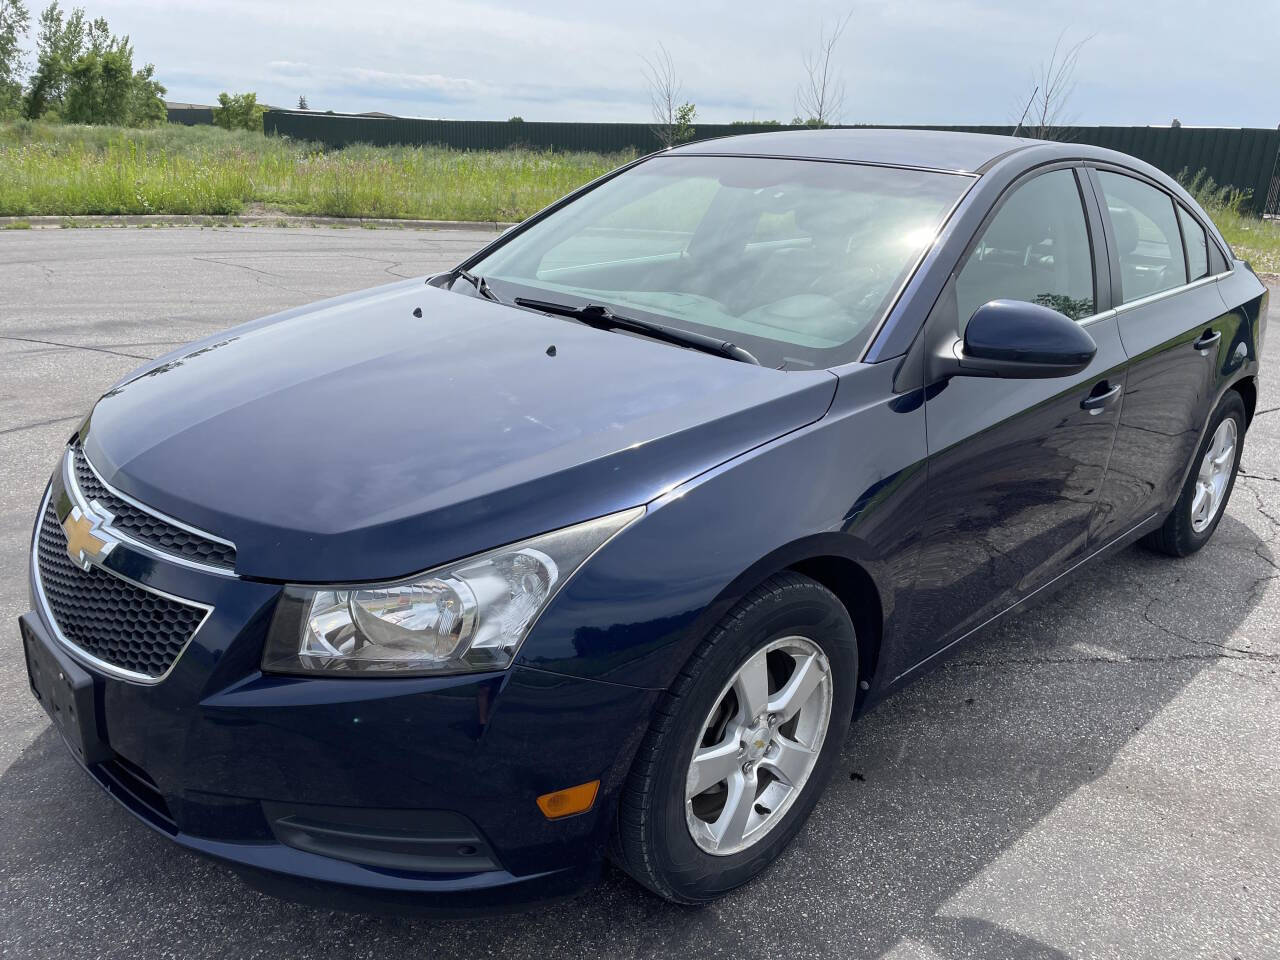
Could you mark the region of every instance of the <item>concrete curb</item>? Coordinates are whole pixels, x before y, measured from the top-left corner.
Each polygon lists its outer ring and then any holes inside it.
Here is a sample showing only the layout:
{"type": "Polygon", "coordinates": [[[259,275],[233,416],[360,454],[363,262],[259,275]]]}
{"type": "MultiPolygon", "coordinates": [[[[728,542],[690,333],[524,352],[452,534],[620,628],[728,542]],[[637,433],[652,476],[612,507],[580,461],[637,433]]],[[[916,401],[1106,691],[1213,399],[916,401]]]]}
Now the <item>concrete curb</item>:
{"type": "Polygon", "coordinates": [[[474,230],[500,232],[510,227],[512,223],[380,218],[352,218],[253,213],[255,214],[215,216],[203,215],[97,215],[75,216],[0,216],[0,230],[28,227],[32,229],[61,229],[65,228],[187,226],[214,227],[312,227],[437,230],[474,230]]]}

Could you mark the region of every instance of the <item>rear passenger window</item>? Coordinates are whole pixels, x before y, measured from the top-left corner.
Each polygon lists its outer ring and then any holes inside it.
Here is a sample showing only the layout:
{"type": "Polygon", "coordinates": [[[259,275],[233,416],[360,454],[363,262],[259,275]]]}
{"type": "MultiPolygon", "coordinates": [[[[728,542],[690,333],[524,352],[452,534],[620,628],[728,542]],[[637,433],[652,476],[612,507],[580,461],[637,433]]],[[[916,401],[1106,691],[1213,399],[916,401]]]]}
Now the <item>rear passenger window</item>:
{"type": "Polygon", "coordinates": [[[1177,210],[1181,225],[1183,240],[1185,244],[1189,274],[1189,280],[1195,280],[1207,275],[1209,271],[1207,238],[1205,230],[1199,223],[1186,209],[1179,205],[1177,210]]]}
{"type": "Polygon", "coordinates": [[[1122,302],[1126,303],[1182,285],[1188,281],[1173,200],[1167,194],[1133,177],[1100,170],[1099,174],[1116,242],[1121,274],[1122,302]]]}
{"type": "Polygon", "coordinates": [[[1042,174],[1016,188],[986,228],[956,279],[957,304],[962,328],[978,307],[994,299],[1013,299],[1045,305],[1077,320],[1096,313],[1091,253],[1085,216],[1076,179],[1072,170],[1062,169],[1042,174]]]}

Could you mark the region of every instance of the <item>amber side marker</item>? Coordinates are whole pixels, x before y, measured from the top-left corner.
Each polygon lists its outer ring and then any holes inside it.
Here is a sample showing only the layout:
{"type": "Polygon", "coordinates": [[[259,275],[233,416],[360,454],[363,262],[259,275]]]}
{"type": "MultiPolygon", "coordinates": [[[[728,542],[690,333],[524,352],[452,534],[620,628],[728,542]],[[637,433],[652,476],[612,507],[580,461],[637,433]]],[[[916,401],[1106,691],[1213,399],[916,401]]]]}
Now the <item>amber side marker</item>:
{"type": "Polygon", "coordinates": [[[536,801],[541,811],[547,819],[554,820],[585,812],[592,807],[599,787],[599,779],[593,781],[539,796],[536,801]]]}

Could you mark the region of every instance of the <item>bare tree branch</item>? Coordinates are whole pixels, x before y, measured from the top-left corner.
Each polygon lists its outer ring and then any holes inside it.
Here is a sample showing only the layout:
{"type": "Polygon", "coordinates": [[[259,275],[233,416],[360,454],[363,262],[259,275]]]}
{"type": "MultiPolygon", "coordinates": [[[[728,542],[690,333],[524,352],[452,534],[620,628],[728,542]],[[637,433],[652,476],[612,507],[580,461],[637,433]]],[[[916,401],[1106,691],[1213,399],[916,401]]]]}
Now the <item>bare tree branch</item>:
{"type": "Polygon", "coordinates": [[[664,147],[671,148],[677,141],[678,114],[682,89],[671,56],[663,44],[659,43],[658,52],[652,59],[643,56],[645,78],[649,88],[653,124],[652,130],[664,147]]]}
{"type": "Polygon", "coordinates": [[[837,74],[837,66],[833,61],[836,47],[852,18],[853,12],[851,9],[844,17],[833,22],[829,28],[825,23],[820,27],[816,46],[804,55],[802,60],[805,76],[797,88],[795,99],[798,120],[823,127],[839,122],[845,103],[846,88],[843,80],[837,74]]]}
{"type": "Polygon", "coordinates": [[[1065,29],[1056,40],[1049,59],[1042,63],[1033,79],[1034,87],[1015,129],[1015,133],[1021,132],[1030,137],[1040,139],[1057,139],[1062,136],[1062,129],[1070,124],[1073,118],[1066,110],[1075,88],[1075,72],[1081,50],[1092,39],[1090,35],[1071,45],[1064,47],[1065,29]]]}

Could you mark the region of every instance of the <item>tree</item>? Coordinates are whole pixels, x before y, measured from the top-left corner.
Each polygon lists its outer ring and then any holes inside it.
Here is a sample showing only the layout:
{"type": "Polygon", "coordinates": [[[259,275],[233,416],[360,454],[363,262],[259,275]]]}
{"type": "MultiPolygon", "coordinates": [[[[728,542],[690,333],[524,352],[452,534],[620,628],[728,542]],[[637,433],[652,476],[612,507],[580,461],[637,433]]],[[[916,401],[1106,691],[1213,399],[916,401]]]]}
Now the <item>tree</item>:
{"type": "Polygon", "coordinates": [[[167,122],[168,114],[164,99],[168,89],[154,78],[155,69],[153,64],[148,63],[134,74],[130,97],[130,123],[135,126],[151,126],[167,122]]]}
{"type": "Polygon", "coordinates": [[[816,46],[802,57],[805,76],[797,88],[795,99],[797,115],[793,123],[821,127],[839,122],[844,107],[846,91],[844,81],[838,77],[836,65],[833,61],[836,48],[853,15],[852,10],[842,18],[834,21],[830,27],[824,24],[820,27],[816,46]]]}
{"type": "Polygon", "coordinates": [[[76,59],[69,72],[63,110],[63,118],[73,123],[127,125],[130,119],[129,114],[131,88],[133,76],[132,63],[132,51],[126,43],[103,50],[90,49],[76,59]]]}
{"type": "Polygon", "coordinates": [[[694,104],[686,102],[677,108],[672,133],[672,140],[674,144],[686,142],[693,138],[695,131],[693,124],[696,117],[696,108],[694,104]]]}
{"type": "Polygon", "coordinates": [[[133,63],[133,49],[128,36],[113,35],[105,18],[88,19],[82,8],[74,8],[66,17],[56,0],[41,13],[37,38],[37,69],[30,80],[24,102],[24,114],[33,119],[49,116],[78,123],[148,126],[166,121],[167,114],[163,99],[167,89],[155,78],[154,64],[135,71],[133,63]]]}
{"type": "Polygon", "coordinates": [[[1065,35],[1065,30],[1058,37],[1047,62],[1042,62],[1038,72],[1033,78],[1033,89],[1013,131],[1015,136],[1022,134],[1036,139],[1053,140],[1062,137],[1062,128],[1070,123],[1071,118],[1067,113],[1067,107],[1075,86],[1074,76],[1079,55],[1085,44],[1092,39],[1091,35],[1064,49],[1063,42],[1065,35]]]}
{"type": "MultiPolygon", "coordinates": [[[[37,41],[37,69],[30,81],[24,103],[24,112],[28,118],[37,119],[49,113],[60,115],[71,69],[75,61],[81,56],[92,24],[87,21],[83,9],[77,7],[65,18],[58,2],[55,0],[41,12],[37,41]]],[[[99,21],[104,28],[106,21],[99,21]]]]}
{"type": "Polygon", "coordinates": [[[692,138],[694,134],[693,123],[696,117],[696,106],[689,102],[681,102],[682,86],[677,76],[673,61],[665,46],[660,43],[657,53],[653,59],[643,58],[645,78],[648,84],[653,122],[652,131],[664,147],[668,148],[692,138]]]}
{"type": "Polygon", "coordinates": [[[21,46],[29,28],[30,16],[22,0],[0,0],[0,119],[5,119],[16,114],[21,104],[22,88],[20,77],[25,69],[25,57],[21,46]]]}
{"type": "Polygon", "coordinates": [[[305,94],[299,96],[297,105],[297,109],[301,111],[309,111],[309,105],[305,94]]]}
{"type": "Polygon", "coordinates": [[[263,128],[262,119],[265,107],[257,103],[256,93],[252,92],[232,95],[222,91],[218,97],[219,105],[213,108],[213,123],[228,130],[237,129],[257,130],[261,132],[263,128]]]}

